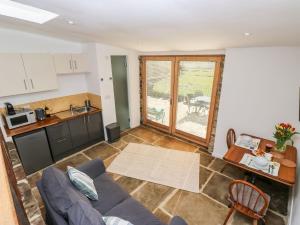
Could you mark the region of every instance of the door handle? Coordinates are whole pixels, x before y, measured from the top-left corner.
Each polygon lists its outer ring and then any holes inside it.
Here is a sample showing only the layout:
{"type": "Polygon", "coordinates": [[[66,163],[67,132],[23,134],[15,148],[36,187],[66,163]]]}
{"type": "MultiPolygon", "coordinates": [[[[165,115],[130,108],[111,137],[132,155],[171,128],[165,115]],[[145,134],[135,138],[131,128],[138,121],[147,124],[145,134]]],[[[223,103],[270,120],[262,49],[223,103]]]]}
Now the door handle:
{"type": "Polygon", "coordinates": [[[34,86],[33,81],[34,80],[30,79],[31,83],[33,89],[35,89],[34,86]]]}
{"type": "Polygon", "coordinates": [[[27,86],[25,78],[23,81],[24,81],[25,90],[27,90],[27,86]]]}

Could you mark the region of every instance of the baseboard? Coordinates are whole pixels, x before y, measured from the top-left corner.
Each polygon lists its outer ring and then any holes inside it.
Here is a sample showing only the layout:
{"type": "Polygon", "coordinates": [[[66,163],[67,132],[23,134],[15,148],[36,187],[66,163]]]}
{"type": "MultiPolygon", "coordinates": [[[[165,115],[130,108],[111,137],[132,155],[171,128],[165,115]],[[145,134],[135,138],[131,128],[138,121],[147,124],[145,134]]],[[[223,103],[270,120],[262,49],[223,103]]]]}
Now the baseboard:
{"type": "Polygon", "coordinates": [[[287,218],[287,223],[288,225],[292,225],[292,218],[293,214],[294,202],[295,190],[293,186],[292,190],[289,195],[288,213],[287,218]]]}
{"type": "Polygon", "coordinates": [[[214,157],[222,159],[224,155],[218,153],[212,152],[212,156],[214,156],[214,157]]]}

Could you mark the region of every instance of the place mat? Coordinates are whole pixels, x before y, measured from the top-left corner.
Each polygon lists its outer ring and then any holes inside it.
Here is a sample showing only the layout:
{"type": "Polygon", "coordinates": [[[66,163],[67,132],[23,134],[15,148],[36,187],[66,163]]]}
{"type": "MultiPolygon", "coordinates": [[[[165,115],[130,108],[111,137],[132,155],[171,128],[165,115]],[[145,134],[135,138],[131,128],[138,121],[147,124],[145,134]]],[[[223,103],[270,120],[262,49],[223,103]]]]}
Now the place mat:
{"type": "Polygon", "coordinates": [[[240,147],[245,148],[249,150],[257,150],[259,146],[261,140],[257,138],[252,137],[247,135],[241,135],[237,138],[237,142],[236,140],[235,145],[240,147]]]}
{"type": "Polygon", "coordinates": [[[255,156],[251,155],[252,154],[245,153],[243,157],[240,162],[242,164],[254,169],[259,170],[270,175],[274,176],[278,176],[279,171],[280,167],[280,164],[276,162],[269,162],[269,167],[268,167],[265,169],[261,169],[256,167],[253,161],[255,156]]]}

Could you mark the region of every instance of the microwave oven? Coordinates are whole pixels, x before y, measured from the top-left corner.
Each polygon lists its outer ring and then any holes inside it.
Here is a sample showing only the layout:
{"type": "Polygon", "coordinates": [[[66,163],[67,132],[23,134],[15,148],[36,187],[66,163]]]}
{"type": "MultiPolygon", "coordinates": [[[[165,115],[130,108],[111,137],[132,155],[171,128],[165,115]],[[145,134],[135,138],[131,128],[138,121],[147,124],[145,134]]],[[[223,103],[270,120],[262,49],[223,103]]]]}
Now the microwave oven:
{"type": "Polygon", "coordinates": [[[36,122],[36,117],[34,111],[29,109],[25,109],[16,111],[16,114],[12,115],[6,115],[4,116],[6,123],[7,127],[10,129],[12,129],[26,125],[31,124],[36,122]]]}

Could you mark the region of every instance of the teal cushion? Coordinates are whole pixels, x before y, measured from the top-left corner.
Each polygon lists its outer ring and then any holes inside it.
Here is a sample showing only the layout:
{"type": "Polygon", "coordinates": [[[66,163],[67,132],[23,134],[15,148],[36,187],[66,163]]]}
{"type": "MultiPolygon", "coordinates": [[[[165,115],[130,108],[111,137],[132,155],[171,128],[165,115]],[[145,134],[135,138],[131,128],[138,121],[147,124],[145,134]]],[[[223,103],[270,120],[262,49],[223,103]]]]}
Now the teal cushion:
{"type": "Polygon", "coordinates": [[[92,200],[98,200],[98,195],[96,190],[94,184],[93,180],[86,174],[72,167],[68,166],[67,169],[67,173],[69,177],[72,184],[83,194],[87,197],[92,200]]]}
{"type": "Polygon", "coordinates": [[[108,217],[102,217],[104,222],[105,222],[106,225],[134,225],[128,221],[122,219],[118,217],[110,216],[106,216],[108,217]]]}

